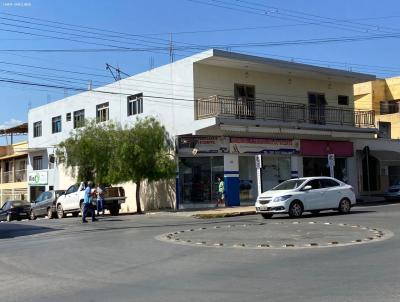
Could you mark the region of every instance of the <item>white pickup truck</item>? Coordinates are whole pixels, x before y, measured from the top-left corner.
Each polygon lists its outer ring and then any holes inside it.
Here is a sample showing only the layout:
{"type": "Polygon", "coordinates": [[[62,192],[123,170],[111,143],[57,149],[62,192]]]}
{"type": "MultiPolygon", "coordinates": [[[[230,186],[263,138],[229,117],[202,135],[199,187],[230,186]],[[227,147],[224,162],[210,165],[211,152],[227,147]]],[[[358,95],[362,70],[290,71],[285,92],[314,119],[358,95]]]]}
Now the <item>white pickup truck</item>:
{"type": "MultiPolygon", "coordinates": [[[[73,217],[77,217],[81,211],[84,198],[85,183],[81,182],[80,184],[75,184],[71,186],[66,190],[64,194],[60,196],[57,200],[56,209],[58,218],[64,218],[67,213],[72,213],[73,217]]],[[[123,187],[106,187],[104,194],[104,200],[103,205],[105,209],[109,210],[111,215],[119,215],[120,205],[126,201],[125,192],[123,187]]],[[[93,203],[95,206],[95,198],[93,203]]],[[[93,191],[96,189],[92,189],[92,193],[93,191]]]]}

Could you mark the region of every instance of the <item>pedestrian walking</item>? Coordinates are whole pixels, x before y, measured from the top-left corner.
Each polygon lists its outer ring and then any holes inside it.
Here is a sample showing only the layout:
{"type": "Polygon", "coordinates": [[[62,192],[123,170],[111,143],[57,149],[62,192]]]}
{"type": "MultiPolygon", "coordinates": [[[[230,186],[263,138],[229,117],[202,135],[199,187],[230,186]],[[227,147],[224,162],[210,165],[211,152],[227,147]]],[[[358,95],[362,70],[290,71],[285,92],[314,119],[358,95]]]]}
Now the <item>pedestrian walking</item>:
{"type": "Polygon", "coordinates": [[[224,181],[219,177],[217,177],[218,187],[218,197],[216,205],[217,208],[219,204],[224,204],[224,181]]]}
{"type": "Polygon", "coordinates": [[[95,217],[95,212],[92,203],[92,193],[91,191],[93,186],[93,182],[89,181],[85,190],[84,197],[83,205],[82,218],[82,223],[87,223],[86,217],[88,211],[91,211],[91,215],[92,221],[93,222],[97,220],[95,217]]]}
{"type": "Polygon", "coordinates": [[[101,215],[100,214],[100,212],[102,212],[102,216],[104,216],[104,199],[105,187],[102,185],[98,185],[98,186],[96,189],[96,193],[97,197],[96,201],[97,209],[97,216],[101,215]]]}

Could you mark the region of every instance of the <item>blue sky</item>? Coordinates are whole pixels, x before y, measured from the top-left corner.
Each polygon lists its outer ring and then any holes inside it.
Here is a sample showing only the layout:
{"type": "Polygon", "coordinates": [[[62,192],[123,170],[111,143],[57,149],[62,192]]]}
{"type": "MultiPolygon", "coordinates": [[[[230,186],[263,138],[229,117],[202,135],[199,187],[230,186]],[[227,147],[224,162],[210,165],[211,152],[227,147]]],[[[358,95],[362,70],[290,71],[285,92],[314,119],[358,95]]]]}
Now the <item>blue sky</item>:
{"type": "MultiPolygon", "coordinates": [[[[157,66],[168,63],[169,57],[167,50],[171,32],[174,45],[179,46],[194,44],[207,46],[220,45],[228,47],[233,44],[266,43],[271,42],[359,36],[376,36],[400,34],[400,3],[395,0],[372,1],[368,0],[337,1],[304,0],[278,1],[256,0],[145,0],[82,1],[72,0],[56,1],[44,0],[8,1],[1,0],[0,9],[0,78],[63,86],[85,88],[87,81],[92,80],[99,84],[114,81],[109,72],[105,70],[105,63],[117,66],[130,75],[149,69],[151,60],[157,66]],[[6,50],[116,48],[116,47],[151,48],[141,52],[91,52],[57,53],[2,51],[6,50]],[[60,22],[80,26],[74,27],[57,23],[48,23],[43,20],[60,22]],[[26,20],[22,17],[39,18],[26,20]],[[99,31],[98,28],[114,32],[99,31]],[[14,64],[35,66],[29,67],[14,64]],[[52,68],[58,71],[42,68],[52,68]]],[[[229,48],[234,51],[346,69],[375,74],[379,77],[400,75],[400,61],[398,63],[399,37],[348,42],[313,44],[229,48]]],[[[29,106],[36,107],[74,93],[68,90],[25,86],[0,82],[0,127],[19,121],[26,121],[29,106]]],[[[176,60],[197,51],[185,49],[174,52],[176,60]]]]}

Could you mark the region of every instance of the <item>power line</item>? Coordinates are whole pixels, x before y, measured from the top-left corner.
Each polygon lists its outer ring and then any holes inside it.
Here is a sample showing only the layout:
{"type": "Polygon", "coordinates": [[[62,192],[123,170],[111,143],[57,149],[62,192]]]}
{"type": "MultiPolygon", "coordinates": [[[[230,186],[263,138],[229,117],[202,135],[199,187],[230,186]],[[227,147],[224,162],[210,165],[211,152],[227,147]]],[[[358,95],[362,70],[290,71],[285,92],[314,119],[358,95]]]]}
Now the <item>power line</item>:
{"type": "MultiPolygon", "coordinates": [[[[118,95],[131,96],[133,93],[125,93],[121,92],[107,91],[95,89],[89,91],[86,89],[70,86],[51,85],[51,84],[40,83],[25,81],[9,78],[0,78],[0,82],[10,83],[15,84],[21,85],[43,87],[47,88],[64,89],[80,92],[92,92],[109,95],[118,95]]],[[[172,96],[174,97],[162,96],[157,96],[149,94],[144,94],[144,98],[145,97],[168,100],[173,100],[190,102],[194,102],[194,99],[189,99],[184,97],[180,97],[172,96]]],[[[284,97],[300,99],[306,100],[309,99],[305,96],[285,95],[275,94],[263,94],[265,95],[284,97]]],[[[265,101],[273,101],[275,100],[256,98],[256,100],[265,101]]],[[[335,102],[338,100],[326,100],[331,102],[335,102]]],[[[135,87],[131,87],[128,89],[132,89],[135,87]]],[[[114,88],[119,88],[118,86],[114,88]]],[[[258,93],[262,95],[262,93],[258,93]]]]}
{"type": "Polygon", "coordinates": [[[334,28],[361,32],[376,31],[382,31],[382,27],[378,27],[378,26],[360,23],[356,23],[352,21],[344,21],[332,18],[291,11],[248,1],[238,0],[235,3],[218,0],[207,1],[195,0],[186,0],[192,2],[227,9],[235,11],[244,12],[261,16],[293,21],[303,21],[303,23],[312,21],[314,22],[318,21],[319,25],[334,28]],[[337,24],[335,23],[354,23],[354,25],[348,24],[347,25],[337,24]],[[238,3],[243,3],[248,5],[242,5],[238,3]]]}
{"type": "MultiPolygon", "coordinates": [[[[392,34],[352,36],[345,36],[333,38],[324,38],[310,39],[308,40],[304,39],[280,41],[262,42],[240,43],[208,45],[190,46],[175,46],[174,49],[179,50],[206,50],[212,48],[218,49],[241,48],[266,47],[297,45],[304,45],[319,44],[341,42],[350,42],[370,40],[392,38],[396,38],[400,37],[400,33],[392,33],[392,34]]],[[[108,52],[150,52],[156,50],[169,50],[165,47],[130,48],[124,47],[122,48],[116,48],[74,49],[0,49],[0,52],[62,52],[75,53],[108,52]]]]}

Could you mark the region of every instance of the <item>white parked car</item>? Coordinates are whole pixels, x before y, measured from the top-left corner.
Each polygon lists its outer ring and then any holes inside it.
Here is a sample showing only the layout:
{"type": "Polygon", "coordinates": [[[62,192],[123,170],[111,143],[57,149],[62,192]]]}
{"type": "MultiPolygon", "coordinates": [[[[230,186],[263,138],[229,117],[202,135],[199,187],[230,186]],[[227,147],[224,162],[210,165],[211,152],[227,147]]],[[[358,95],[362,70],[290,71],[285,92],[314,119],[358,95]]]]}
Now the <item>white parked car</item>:
{"type": "Polygon", "coordinates": [[[303,212],[310,212],[316,214],[323,210],[337,210],[342,213],[349,213],[351,208],[356,202],[355,195],[351,186],[334,178],[326,177],[307,177],[288,180],[283,182],[277,186],[263,193],[258,197],[255,205],[257,214],[259,213],[265,218],[270,218],[275,214],[288,213],[290,217],[301,217],[303,212]]]}

